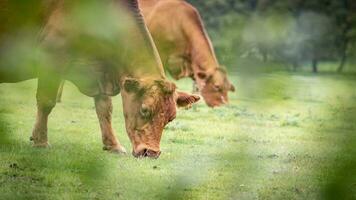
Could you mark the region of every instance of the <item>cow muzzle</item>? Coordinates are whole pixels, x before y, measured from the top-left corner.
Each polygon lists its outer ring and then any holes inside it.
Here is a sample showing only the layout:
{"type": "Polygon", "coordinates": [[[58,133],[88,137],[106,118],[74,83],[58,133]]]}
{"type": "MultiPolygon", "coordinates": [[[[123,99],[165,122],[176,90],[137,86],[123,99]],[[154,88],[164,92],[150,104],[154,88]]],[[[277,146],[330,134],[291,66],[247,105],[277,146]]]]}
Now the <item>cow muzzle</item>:
{"type": "Polygon", "coordinates": [[[149,149],[145,148],[143,149],[142,150],[137,152],[133,151],[132,150],[132,155],[137,158],[146,158],[144,157],[152,158],[156,159],[160,157],[161,151],[156,151],[149,149]]]}

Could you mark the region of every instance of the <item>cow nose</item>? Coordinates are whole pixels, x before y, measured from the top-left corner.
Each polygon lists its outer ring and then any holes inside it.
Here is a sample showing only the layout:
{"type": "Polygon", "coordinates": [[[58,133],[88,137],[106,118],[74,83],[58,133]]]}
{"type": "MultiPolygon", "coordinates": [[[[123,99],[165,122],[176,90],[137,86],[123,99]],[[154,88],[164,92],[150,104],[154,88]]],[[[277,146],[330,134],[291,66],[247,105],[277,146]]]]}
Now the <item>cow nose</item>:
{"type": "Polygon", "coordinates": [[[142,150],[137,153],[135,153],[135,151],[132,152],[133,156],[137,158],[145,158],[143,157],[153,158],[157,159],[160,155],[161,153],[160,151],[156,151],[148,149],[147,150],[146,148],[142,150]]]}

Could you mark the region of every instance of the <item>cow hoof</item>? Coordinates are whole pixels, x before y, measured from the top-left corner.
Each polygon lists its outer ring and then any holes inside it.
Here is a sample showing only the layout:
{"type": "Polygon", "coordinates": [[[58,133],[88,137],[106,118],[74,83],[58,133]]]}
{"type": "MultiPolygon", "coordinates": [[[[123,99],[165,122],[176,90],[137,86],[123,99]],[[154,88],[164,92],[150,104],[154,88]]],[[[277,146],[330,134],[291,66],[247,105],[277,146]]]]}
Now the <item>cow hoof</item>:
{"type": "Polygon", "coordinates": [[[126,149],[122,146],[110,147],[112,146],[107,146],[103,147],[103,150],[108,151],[111,153],[120,154],[125,154],[127,153],[126,149]]]}
{"type": "Polygon", "coordinates": [[[46,142],[44,143],[34,143],[32,146],[36,148],[48,148],[51,146],[46,142]]]}

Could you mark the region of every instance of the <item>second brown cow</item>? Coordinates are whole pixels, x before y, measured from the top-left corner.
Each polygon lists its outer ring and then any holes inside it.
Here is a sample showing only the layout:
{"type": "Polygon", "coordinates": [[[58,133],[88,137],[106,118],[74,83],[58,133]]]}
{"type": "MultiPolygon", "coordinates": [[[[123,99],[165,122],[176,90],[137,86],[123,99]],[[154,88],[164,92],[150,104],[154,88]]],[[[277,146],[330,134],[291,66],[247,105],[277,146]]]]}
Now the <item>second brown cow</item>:
{"type": "Polygon", "coordinates": [[[148,28],[153,37],[155,43],[157,47],[161,58],[165,67],[176,80],[186,77],[190,77],[194,80],[197,87],[208,106],[213,107],[219,106],[228,102],[228,91],[235,91],[234,87],[228,80],[226,72],[219,64],[210,40],[206,32],[202,21],[198,11],[190,4],[182,0],[139,0],[139,5],[142,12],[148,28]]]}

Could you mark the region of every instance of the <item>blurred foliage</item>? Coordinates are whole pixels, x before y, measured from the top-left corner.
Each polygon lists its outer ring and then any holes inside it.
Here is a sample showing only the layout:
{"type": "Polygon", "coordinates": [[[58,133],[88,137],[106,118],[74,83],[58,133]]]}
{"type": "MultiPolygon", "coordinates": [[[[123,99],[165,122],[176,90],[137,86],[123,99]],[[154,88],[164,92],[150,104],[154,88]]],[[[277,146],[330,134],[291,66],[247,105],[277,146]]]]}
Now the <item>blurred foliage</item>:
{"type": "MultiPolygon", "coordinates": [[[[3,197],[43,199],[56,196],[73,198],[77,195],[84,199],[107,199],[111,198],[134,199],[158,194],[164,199],[208,198],[202,195],[225,195],[214,197],[222,199],[285,198],[309,197],[320,193],[315,185],[321,185],[325,199],[353,198],[355,193],[355,115],[355,97],[353,85],[349,82],[343,83],[353,88],[344,89],[344,94],[353,95],[350,101],[338,101],[334,104],[328,103],[330,99],[339,97],[326,91],[337,92],[343,88],[337,85],[339,81],[322,82],[322,77],[283,75],[256,76],[250,72],[269,71],[266,61],[278,62],[278,67],[283,68],[285,62],[297,68],[303,62],[318,61],[341,61],[345,54],[351,63],[356,53],[355,44],[355,6],[353,1],[309,0],[188,0],[200,10],[221,59],[230,69],[247,68],[251,76],[231,77],[232,81],[241,82],[230,106],[212,110],[200,104],[194,112],[182,110],[178,118],[165,131],[164,143],[166,152],[159,160],[136,160],[130,157],[117,157],[100,152],[100,135],[90,133],[97,128],[91,102],[79,96],[70,94],[56,116],[52,120],[54,126],[51,130],[55,148],[47,150],[31,149],[27,138],[32,122],[30,114],[35,103],[28,100],[30,90],[26,87],[14,91],[13,86],[1,89],[0,116],[0,168],[0,185],[5,184],[3,197]],[[322,114],[317,112],[318,104],[327,105],[320,110],[330,112],[322,114]],[[260,106],[265,108],[258,113],[252,109],[260,110],[260,106]],[[8,112],[8,119],[2,116],[8,112]]],[[[119,18],[121,13],[109,12],[96,1],[86,1],[85,9],[79,8],[72,13],[68,29],[79,28],[67,36],[70,42],[68,50],[73,52],[72,56],[95,57],[107,62],[123,55],[122,63],[137,57],[137,51],[122,55],[122,48],[133,44],[132,51],[142,44],[127,32],[126,25],[100,19],[110,17],[119,18]],[[129,34],[133,38],[118,39],[129,34]],[[93,25],[101,24],[100,29],[93,25]]],[[[1,62],[6,63],[6,67],[38,66],[38,62],[48,59],[46,53],[37,47],[28,31],[23,31],[24,35],[8,39],[13,45],[4,52],[1,62]]],[[[38,16],[21,10],[36,10],[32,0],[26,5],[17,0],[14,5],[23,5],[19,12],[25,15],[13,14],[15,22],[24,23],[23,27],[32,27],[38,16]]],[[[119,124],[120,132],[124,132],[122,115],[115,119],[115,124],[119,124]]],[[[123,137],[124,143],[129,144],[127,138],[123,137]]],[[[185,83],[187,90],[192,84],[185,83]]],[[[121,106],[115,105],[120,113],[121,106]]]]}
{"type": "Polygon", "coordinates": [[[259,60],[286,63],[288,67],[295,70],[300,66],[311,62],[317,72],[318,63],[327,61],[337,62],[338,67],[338,71],[343,71],[346,62],[355,63],[356,49],[356,2],[352,0],[342,0],[338,1],[330,0],[187,0],[191,3],[199,10],[216,47],[219,56],[222,61],[230,65],[236,63],[236,59],[253,58],[259,60]]]}

